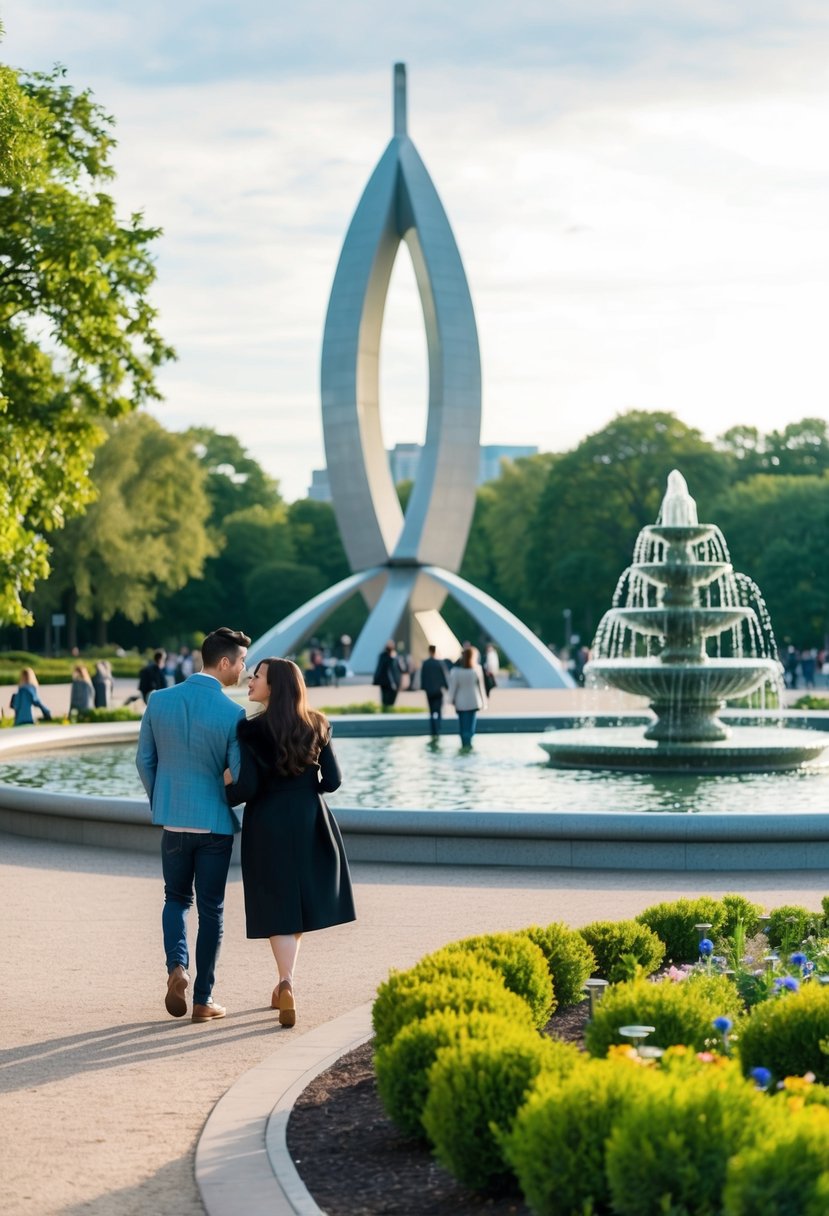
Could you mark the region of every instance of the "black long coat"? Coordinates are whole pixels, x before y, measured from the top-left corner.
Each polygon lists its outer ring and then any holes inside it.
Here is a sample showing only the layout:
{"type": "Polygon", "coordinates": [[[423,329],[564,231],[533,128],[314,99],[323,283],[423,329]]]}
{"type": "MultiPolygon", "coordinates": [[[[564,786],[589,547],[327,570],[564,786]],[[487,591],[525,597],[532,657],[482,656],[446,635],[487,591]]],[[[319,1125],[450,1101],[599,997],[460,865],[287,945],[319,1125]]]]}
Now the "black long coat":
{"type": "Polygon", "coordinates": [[[263,727],[250,722],[240,743],[242,765],[238,782],[226,788],[231,806],[245,802],[242,830],[241,855],[248,938],[260,938],[317,930],[356,919],[350,875],[339,827],[321,795],[339,788],[342,774],[330,743],[323,748],[317,765],[310,766],[296,777],[280,776],[273,767],[273,745],[263,727]]]}

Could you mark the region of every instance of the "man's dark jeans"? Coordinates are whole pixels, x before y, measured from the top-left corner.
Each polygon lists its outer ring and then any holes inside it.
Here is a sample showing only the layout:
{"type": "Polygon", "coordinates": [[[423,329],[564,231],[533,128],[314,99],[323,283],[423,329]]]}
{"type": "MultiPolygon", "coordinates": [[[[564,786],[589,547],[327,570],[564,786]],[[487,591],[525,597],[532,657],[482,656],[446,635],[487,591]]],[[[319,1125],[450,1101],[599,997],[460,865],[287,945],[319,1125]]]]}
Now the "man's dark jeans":
{"type": "Polygon", "coordinates": [[[224,898],[234,836],[210,833],[176,832],[163,830],[161,847],[165,900],[162,917],[163,938],[168,972],[178,965],[188,968],[189,962],[186,929],[187,914],[195,896],[198,915],[198,926],[195,951],[196,975],[193,993],[194,1003],[205,1004],[209,1002],[215,978],[215,968],[223,931],[224,898]]]}
{"type": "Polygon", "coordinates": [[[430,729],[433,737],[441,733],[443,694],[441,690],[436,693],[427,693],[427,697],[430,721],[430,729]]]}

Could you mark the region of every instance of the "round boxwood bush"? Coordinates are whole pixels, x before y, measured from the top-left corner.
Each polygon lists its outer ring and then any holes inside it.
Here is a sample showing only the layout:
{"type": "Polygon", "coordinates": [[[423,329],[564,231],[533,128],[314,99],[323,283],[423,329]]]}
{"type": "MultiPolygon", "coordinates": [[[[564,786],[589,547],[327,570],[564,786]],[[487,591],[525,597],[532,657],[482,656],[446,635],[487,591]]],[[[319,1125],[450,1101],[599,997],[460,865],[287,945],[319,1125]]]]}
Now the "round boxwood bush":
{"type": "Polygon", "coordinates": [[[537,945],[521,932],[482,935],[464,939],[445,948],[450,953],[465,952],[485,963],[499,973],[506,988],[526,1001],[532,1012],[535,1026],[544,1026],[549,1018],[553,1002],[553,985],[545,956],[537,945]]]}
{"type": "Polygon", "coordinates": [[[743,925],[747,939],[751,937],[759,931],[759,918],[763,911],[762,907],[738,893],[729,893],[722,896],[721,902],[725,910],[725,915],[719,932],[726,937],[731,937],[738,923],[743,925]]]}
{"type": "Polygon", "coordinates": [[[580,1002],[584,998],[583,985],[594,969],[595,963],[593,955],[580,933],[559,922],[554,922],[545,927],[531,926],[522,932],[540,948],[545,957],[552,980],[554,993],[554,1009],[558,1004],[571,1005],[580,1002]]]}
{"type": "Polygon", "coordinates": [[[617,982],[625,978],[627,970],[623,955],[632,956],[648,975],[658,968],[665,955],[665,945],[655,933],[645,925],[633,920],[595,921],[578,931],[593,952],[596,961],[595,974],[612,982],[617,982]]]}
{"type": "Polygon", "coordinates": [[[635,920],[651,929],[665,945],[667,957],[675,963],[696,962],[699,956],[698,945],[700,936],[693,926],[699,923],[710,923],[713,927],[707,932],[710,939],[720,933],[726,916],[726,909],[721,901],[713,897],[701,897],[693,900],[683,898],[675,901],[656,904],[643,911],[635,920]]]}
{"type": "Polygon", "coordinates": [[[773,909],[770,914],[768,929],[769,944],[776,949],[796,950],[804,939],[819,928],[823,915],[810,912],[807,908],[797,905],[787,905],[773,909]]]}
{"type": "Polygon", "coordinates": [[[786,1110],[784,1115],[773,1123],[763,1143],[752,1145],[732,1157],[728,1164],[723,1200],[723,1216],[825,1216],[829,1209],[829,1112],[825,1109],[812,1108],[801,1111],[786,1110]]]}
{"type": "Polygon", "coordinates": [[[588,1060],[562,1078],[541,1073],[530,1090],[503,1144],[504,1155],[515,1174],[528,1205],[536,1216],[579,1216],[586,1212],[607,1210],[609,1195],[605,1169],[605,1146],[616,1120],[624,1117],[628,1108],[661,1079],[656,1072],[629,1062],[588,1060]]]}
{"type": "Polygon", "coordinates": [[[428,1094],[428,1074],[439,1050],[467,1038],[496,1038],[511,1033],[512,1023],[498,1014],[477,1011],[461,1013],[454,1009],[443,1009],[405,1025],[390,1043],[376,1050],[374,1060],[378,1093],[385,1110],[402,1133],[412,1137],[425,1137],[425,1132],[421,1122],[423,1110],[428,1094]]]}
{"type": "Polygon", "coordinates": [[[719,975],[702,975],[677,983],[666,981],[658,983],[642,980],[614,985],[606,991],[586,1029],[585,1044],[590,1056],[605,1057],[609,1046],[627,1041],[619,1033],[619,1027],[634,1024],[652,1025],[656,1029],[647,1037],[647,1044],[666,1048],[680,1043],[703,1051],[717,1036],[711,1025],[714,1019],[724,1015],[735,1021],[741,1011],[741,1002],[735,986],[727,977],[719,975]]]}
{"type": "Polygon", "coordinates": [[[379,988],[372,1010],[372,1017],[377,1047],[391,1042],[401,1028],[415,1018],[422,1018],[440,1009],[449,1008],[467,1012],[477,1009],[502,1014],[520,1025],[533,1025],[532,1013],[524,1000],[507,991],[499,975],[483,962],[466,953],[458,952],[440,957],[433,956],[405,972],[393,973],[379,988]]]}
{"type": "Polygon", "coordinates": [[[504,1158],[500,1141],[508,1132],[531,1084],[542,1071],[558,1073],[572,1069],[578,1063],[579,1053],[573,1045],[547,1039],[518,1025],[495,1041],[484,1039],[468,1039],[440,1050],[428,1076],[429,1091],[422,1117],[423,1126],[434,1147],[438,1160],[464,1184],[477,1189],[506,1183],[511,1170],[504,1158]]]}
{"type": "Polygon", "coordinates": [[[719,1066],[711,1066],[696,1075],[684,1076],[679,1084],[668,1075],[660,1088],[643,1093],[638,1101],[627,1108],[624,1118],[616,1121],[607,1143],[606,1164],[612,1211],[618,1216],[661,1216],[662,1212],[683,1216],[713,1216],[720,1211],[729,1157],[756,1142],[763,1134],[768,1103],[766,1096],[744,1080],[737,1068],[724,1059],[719,1066]]]}
{"type": "Polygon", "coordinates": [[[829,1047],[829,989],[810,981],[802,985],[798,992],[783,991],[754,1007],[741,1029],[739,1040],[740,1061],[746,1074],[756,1067],[765,1067],[778,1082],[788,1076],[802,1076],[811,1071],[821,1084],[829,1084],[829,1055],[822,1045],[829,1047]]]}

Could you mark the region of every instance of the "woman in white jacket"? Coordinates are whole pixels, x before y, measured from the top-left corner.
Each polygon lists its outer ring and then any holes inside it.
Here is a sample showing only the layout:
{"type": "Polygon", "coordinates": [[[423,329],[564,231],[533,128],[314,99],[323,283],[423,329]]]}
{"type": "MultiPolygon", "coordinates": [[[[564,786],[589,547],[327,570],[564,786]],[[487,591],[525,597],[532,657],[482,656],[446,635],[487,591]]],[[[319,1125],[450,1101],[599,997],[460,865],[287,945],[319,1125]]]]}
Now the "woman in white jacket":
{"type": "Polygon", "coordinates": [[[487,700],[482,669],[477,662],[477,650],[470,645],[463,648],[461,666],[452,668],[449,674],[448,689],[448,698],[455,707],[458,716],[462,750],[470,750],[475,732],[477,713],[486,708],[487,700]]]}

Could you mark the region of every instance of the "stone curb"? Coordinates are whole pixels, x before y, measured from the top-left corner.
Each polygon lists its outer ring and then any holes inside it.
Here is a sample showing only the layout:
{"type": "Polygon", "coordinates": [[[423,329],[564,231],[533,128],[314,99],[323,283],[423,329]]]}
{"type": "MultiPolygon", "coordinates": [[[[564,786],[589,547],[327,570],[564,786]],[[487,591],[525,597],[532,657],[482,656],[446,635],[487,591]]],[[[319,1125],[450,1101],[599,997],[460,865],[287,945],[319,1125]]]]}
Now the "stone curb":
{"type": "Polygon", "coordinates": [[[298,1175],[287,1148],[286,1135],[288,1120],[295,1101],[313,1079],[342,1056],[371,1038],[371,1001],[293,1040],[241,1076],[219,1100],[207,1120],[196,1148],[195,1178],[207,1216],[324,1216],[298,1175]]]}

